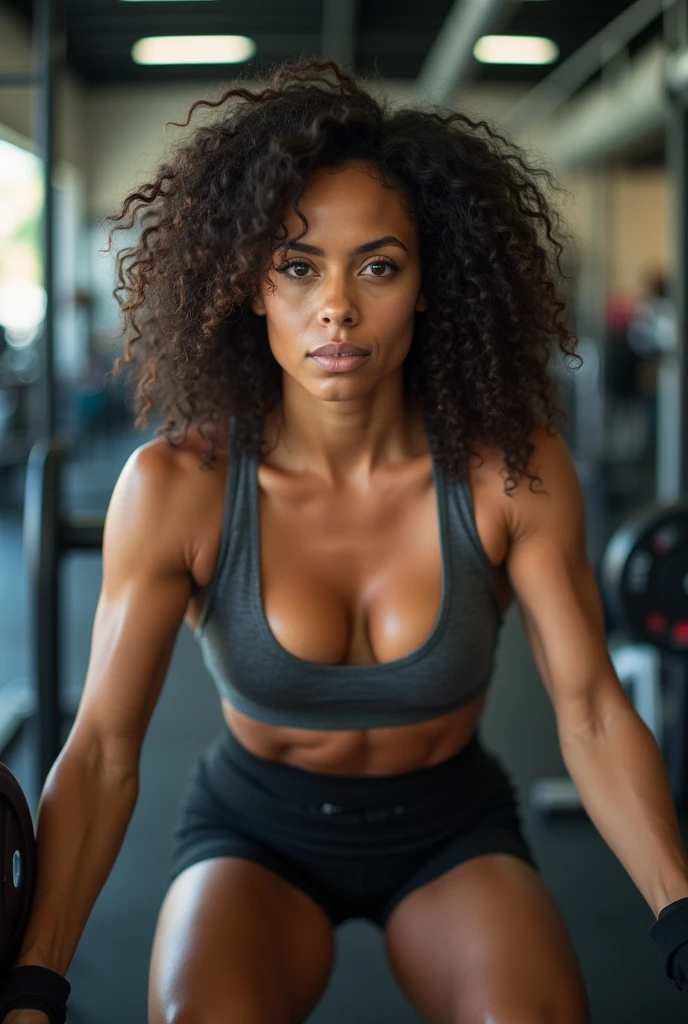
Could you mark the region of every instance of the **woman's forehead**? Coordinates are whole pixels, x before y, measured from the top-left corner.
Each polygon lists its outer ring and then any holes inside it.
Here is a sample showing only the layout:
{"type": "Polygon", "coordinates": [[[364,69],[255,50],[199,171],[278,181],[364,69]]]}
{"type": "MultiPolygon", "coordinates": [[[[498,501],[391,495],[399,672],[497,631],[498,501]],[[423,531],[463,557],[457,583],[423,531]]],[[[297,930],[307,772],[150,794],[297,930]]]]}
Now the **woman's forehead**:
{"type": "MultiPolygon", "coordinates": [[[[397,235],[401,232],[413,236],[416,228],[405,207],[399,189],[386,187],[364,167],[349,167],[335,172],[324,170],[313,172],[297,205],[308,221],[308,233],[302,237],[317,244],[311,237],[321,232],[330,235],[333,229],[347,234],[347,245],[353,236],[363,231],[365,238],[355,239],[352,244],[391,234],[397,235]]],[[[290,238],[302,234],[303,222],[290,203],[284,217],[290,238]]]]}

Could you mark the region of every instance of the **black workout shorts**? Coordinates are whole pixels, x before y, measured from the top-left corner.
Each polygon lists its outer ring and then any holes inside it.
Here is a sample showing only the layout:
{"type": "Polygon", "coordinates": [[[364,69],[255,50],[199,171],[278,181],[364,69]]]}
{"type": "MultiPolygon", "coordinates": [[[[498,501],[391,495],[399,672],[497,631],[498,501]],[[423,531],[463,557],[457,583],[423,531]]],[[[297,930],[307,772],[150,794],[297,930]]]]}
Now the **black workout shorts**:
{"type": "Polygon", "coordinates": [[[436,766],[390,776],[345,776],[317,773],[259,758],[242,746],[227,726],[194,764],[182,802],[181,815],[175,831],[170,882],[187,867],[209,858],[236,856],[262,864],[314,898],[329,915],[335,926],[350,918],[365,918],[383,928],[392,909],[410,892],[469,859],[487,853],[510,853],[540,870],[521,831],[515,789],[497,758],[485,750],[477,734],[460,753],[436,766]]]}

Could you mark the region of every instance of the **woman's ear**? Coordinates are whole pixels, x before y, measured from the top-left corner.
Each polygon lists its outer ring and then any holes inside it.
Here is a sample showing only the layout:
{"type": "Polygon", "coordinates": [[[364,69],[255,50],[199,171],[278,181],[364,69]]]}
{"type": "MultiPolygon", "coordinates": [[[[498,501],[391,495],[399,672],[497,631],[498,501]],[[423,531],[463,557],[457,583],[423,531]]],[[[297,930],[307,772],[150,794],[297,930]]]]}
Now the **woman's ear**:
{"type": "Polygon", "coordinates": [[[415,307],[415,311],[420,312],[426,311],[427,307],[427,303],[424,294],[421,292],[418,297],[415,307]]]}
{"type": "Polygon", "coordinates": [[[251,308],[254,313],[259,316],[263,316],[266,315],[265,307],[262,296],[258,295],[251,300],[251,308]]]}

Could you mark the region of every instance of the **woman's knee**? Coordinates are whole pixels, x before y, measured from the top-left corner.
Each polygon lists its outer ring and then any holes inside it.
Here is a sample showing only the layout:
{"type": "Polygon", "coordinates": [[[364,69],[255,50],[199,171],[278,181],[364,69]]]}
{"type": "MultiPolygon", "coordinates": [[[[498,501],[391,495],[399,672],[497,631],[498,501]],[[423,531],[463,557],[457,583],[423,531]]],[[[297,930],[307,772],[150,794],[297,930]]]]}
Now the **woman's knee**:
{"type": "Polygon", "coordinates": [[[506,1002],[498,1005],[487,1005],[472,1013],[462,1006],[451,1019],[451,1024],[590,1024],[590,1016],[586,1011],[580,1008],[534,1002],[527,1005],[506,1002]]]}
{"type": "Polygon", "coordinates": [[[217,985],[217,978],[208,977],[206,986],[199,975],[181,980],[167,987],[163,985],[151,985],[149,996],[149,1024],[293,1024],[295,1017],[285,986],[276,979],[270,984],[266,984],[264,978],[252,976],[246,973],[240,976],[232,972],[231,978],[224,977],[221,985],[217,985]]]}
{"type": "Polygon", "coordinates": [[[187,1003],[176,1002],[163,1007],[159,1006],[149,1016],[149,1024],[291,1024],[293,1018],[287,1009],[280,1011],[271,1004],[266,1004],[263,994],[245,992],[218,1005],[199,1008],[197,1000],[187,1003]]]}

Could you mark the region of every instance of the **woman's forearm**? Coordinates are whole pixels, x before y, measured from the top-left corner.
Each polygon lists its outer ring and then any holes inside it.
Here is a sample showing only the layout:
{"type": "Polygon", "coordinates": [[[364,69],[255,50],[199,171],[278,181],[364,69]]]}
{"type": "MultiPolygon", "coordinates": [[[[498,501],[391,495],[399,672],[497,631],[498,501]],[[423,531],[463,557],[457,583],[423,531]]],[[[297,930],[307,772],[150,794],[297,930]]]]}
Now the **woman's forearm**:
{"type": "Polygon", "coordinates": [[[65,975],[94,904],[114,865],[135,806],[138,794],[138,772],[92,764],[71,755],[65,750],[52,768],[41,795],[37,824],[37,871],[34,903],[17,963],[44,966],[65,975]]]}
{"type": "Polygon", "coordinates": [[[590,818],[603,838],[622,864],[656,915],[663,907],[679,898],[688,897],[688,860],[681,839],[672,796],[661,752],[651,732],[630,704],[619,704],[618,710],[607,715],[603,725],[569,734],[559,728],[560,746],[566,766],[590,818]]]}

